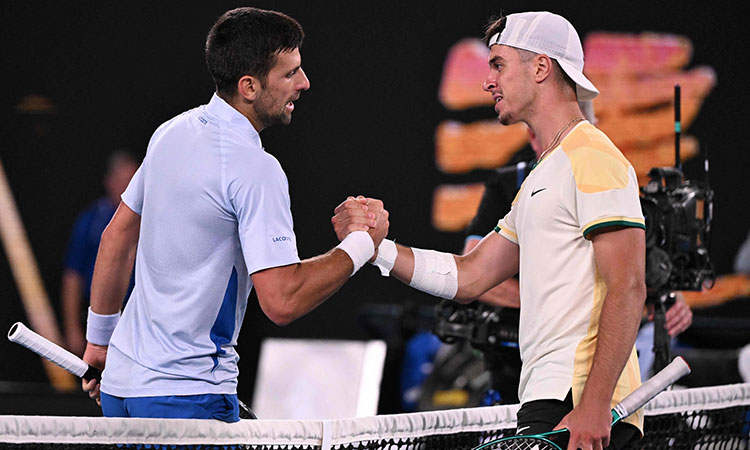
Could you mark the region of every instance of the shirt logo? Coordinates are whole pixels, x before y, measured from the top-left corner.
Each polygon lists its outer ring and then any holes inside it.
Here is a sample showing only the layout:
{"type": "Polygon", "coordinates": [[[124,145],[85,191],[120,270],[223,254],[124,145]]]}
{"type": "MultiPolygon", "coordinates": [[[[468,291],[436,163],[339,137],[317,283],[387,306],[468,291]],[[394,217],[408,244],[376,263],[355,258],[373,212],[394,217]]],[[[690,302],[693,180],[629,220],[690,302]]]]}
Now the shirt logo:
{"type": "Polygon", "coordinates": [[[277,242],[285,242],[293,240],[289,237],[287,236],[278,236],[272,238],[272,242],[276,243],[277,242]]]}
{"type": "Polygon", "coordinates": [[[541,188],[535,191],[532,191],[531,196],[532,197],[538,193],[542,191],[548,189],[546,188],[541,188]]]}
{"type": "Polygon", "coordinates": [[[204,117],[200,116],[197,117],[199,121],[205,125],[208,123],[206,119],[204,117]]]}

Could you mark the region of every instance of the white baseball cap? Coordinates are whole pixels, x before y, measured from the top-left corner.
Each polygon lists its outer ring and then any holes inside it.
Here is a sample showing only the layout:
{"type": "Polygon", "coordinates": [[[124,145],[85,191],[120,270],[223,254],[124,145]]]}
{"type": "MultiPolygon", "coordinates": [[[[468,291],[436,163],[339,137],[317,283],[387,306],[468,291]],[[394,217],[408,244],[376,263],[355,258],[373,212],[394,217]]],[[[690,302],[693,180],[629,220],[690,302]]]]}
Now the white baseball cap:
{"type": "Polygon", "coordinates": [[[488,46],[499,44],[546,55],[556,60],[564,71],[577,85],[576,94],[579,101],[591,100],[600,93],[595,86],[583,75],[584,59],[582,45],[578,34],[570,22],[561,16],[548,12],[528,12],[512,14],[507,16],[504,30],[492,36],[489,40],[488,46]]]}

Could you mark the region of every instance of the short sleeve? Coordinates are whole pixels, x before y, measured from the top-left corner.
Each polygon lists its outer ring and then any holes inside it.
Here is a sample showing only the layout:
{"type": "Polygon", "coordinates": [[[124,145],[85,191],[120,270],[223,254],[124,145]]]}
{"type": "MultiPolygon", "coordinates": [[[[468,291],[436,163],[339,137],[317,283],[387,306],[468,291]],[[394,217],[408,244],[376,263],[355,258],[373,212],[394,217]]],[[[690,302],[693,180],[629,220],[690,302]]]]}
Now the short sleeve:
{"type": "Polygon", "coordinates": [[[253,158],[252,169],[242,172],[236,171],[234,176],[230,176],[227,187],[229,200],[238,222],[239,236],[246,265],[250,274],[264,269],[292,264],[299,262],[291,212],[287,178],[278,162],[270,155],[264,153],[261,157],[253,158]]]}
{"type": "Polygon", "coordinates": [[[132,178],[126,189],[121,196],[121,200],[133,211],[139,215],[142,215],[144,192],[144,161],[138,169],[132,178]]]}
{"type": "Polygon", "coordinates": [[[576,212],[582,234],[586,237],[593,231],[602,228],[613,226],[635,227],[645,229],[645,224],[640,203],[637,179],[634,169],[620,153],[616,153],[594,150],[587,153],[586,158],[571,159],[575,188],[576,212]]]}
{"type": "Polygon", "coordinates": [[[518,239],[516,223],[517,207],[519,197],[524,190],[525,182],[518,191],[511,205],[510,211],[500,220],[494,230],[502,236],[514,243],[519,245],[519,239],[518,239]]]}

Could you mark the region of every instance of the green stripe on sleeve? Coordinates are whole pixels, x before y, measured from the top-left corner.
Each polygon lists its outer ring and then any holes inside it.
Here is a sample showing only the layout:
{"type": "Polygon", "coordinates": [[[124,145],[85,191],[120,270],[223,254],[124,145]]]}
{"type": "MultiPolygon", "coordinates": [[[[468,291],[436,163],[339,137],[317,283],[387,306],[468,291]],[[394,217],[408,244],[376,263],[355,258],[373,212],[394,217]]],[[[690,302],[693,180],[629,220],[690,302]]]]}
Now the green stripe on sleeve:
{"type": "Polygon", "coordinates": [[[591,232],[598,229],[607,227],[618,226],[640,228],[644,230],[646,229],[645,224],[637,222],[626,221],[620,220],[613,220],[615,221],[610,221],[598,223],[587,228],[583,230],[583,236],[585,237],[591,232]]]}

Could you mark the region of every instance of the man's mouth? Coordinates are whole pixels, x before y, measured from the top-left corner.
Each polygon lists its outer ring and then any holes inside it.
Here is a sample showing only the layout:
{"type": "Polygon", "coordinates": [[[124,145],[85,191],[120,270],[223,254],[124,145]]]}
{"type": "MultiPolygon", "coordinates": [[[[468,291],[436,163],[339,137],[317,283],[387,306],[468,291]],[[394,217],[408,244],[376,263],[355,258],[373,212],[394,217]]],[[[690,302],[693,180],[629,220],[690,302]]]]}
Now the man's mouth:
{"type": "Polygon", "coordinates": [[[294,108],[294,102],[300,98],[298,97],[291,99],[290,100],[285,106],[289,111],[292,111],[294,108]]]}

